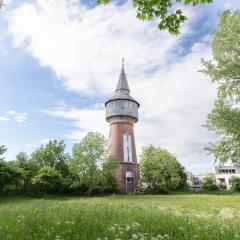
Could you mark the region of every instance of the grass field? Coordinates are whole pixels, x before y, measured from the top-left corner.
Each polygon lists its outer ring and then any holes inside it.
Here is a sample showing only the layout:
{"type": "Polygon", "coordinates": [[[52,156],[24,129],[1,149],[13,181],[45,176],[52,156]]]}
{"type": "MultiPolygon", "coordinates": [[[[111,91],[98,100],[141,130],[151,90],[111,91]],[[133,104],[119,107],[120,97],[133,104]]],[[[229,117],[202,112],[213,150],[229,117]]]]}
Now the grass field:
{"type": "Polygon", "coordinates": [[[111,239],[115,240],[146,239],[152,240],[165,239],[187,240],[192,239],[206,239],[227,240],[240,239],[240,195],[201,195],[187,194],[188,195],[142,196],[117,196],[97,198],[69,197],[51,197],[39,199],[35,198],[19,197],[5,197],[0,199],[0,240],[11,240],[15,239],[24,240],[79,240],[83,239],[96,240],[104,240],[111,239]]]}

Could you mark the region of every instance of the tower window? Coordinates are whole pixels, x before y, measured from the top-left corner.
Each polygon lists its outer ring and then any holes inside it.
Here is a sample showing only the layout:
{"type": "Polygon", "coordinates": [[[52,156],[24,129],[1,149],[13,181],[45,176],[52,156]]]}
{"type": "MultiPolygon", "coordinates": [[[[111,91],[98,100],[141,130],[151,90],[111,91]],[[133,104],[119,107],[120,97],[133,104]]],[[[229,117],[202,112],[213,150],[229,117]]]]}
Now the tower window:
{"type": "Polygon", "coordinates": [[[132,162],[132,148],[131,135],[129,133],[125,133],[124,135],[123,133],[123,146],[124,158],[124,162],[132,162]]]}

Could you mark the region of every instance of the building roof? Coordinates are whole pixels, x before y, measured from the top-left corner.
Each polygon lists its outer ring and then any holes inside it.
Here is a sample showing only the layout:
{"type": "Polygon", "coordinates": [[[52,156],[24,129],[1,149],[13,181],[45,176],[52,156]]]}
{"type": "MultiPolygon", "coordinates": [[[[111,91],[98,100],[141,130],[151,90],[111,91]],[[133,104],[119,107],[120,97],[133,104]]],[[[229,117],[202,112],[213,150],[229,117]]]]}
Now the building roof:
{"type": "Polygon", "coordinates": [[[130,96],[130,89],[128,83],[127,78],[125,73],[124,64],[122,64],[122,67],[119,78],[115,92],[114,96],[107,101],[106,100],[105,106],[108,102],[116,100],[128,100],[136,102],[138,104],[138,108],[140,105],[134,98],[130,96]]]}
{"type": "Polygon", "coordinates": [[[121,73],[120,74],[119,79],[116,90],[114,91],[117,92],[123,90],[124,90],[130,93],[130,91],[128,83],[125,72],[124,65],[122,65],[121,73]]]}

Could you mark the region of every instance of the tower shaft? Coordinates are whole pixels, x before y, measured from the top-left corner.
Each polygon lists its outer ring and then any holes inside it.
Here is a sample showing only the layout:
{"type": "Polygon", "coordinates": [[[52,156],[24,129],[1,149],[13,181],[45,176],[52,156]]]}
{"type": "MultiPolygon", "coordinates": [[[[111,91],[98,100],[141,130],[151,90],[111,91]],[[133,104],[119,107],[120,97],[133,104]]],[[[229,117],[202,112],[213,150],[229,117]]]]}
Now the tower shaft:
{"type": "Polygon", "coordinates": [[[136,191],[139,181],[140,174],[138,165],[137,160],[135,143],[134,130],[134,126],[132,122],[126,121],[117,122],[110,124],[110,128],[111,150],[111,154],[117,159],[118,165],[116,172],[116,179],[119,187],[121,191],[127,192],[131,192],[136,191]]]}
{"type": "Polygon", "coordinates": [[[132,192],[136,191],[139,184],[140,176],[139,166],[137,162],[137,158],[135,142],[134,131],[134,125],[138,120],[138,109],[140,105],[135,99],[130,96],[130,91],[124,68],[122,65],[122,68],[116,90],[114,96],[108,100],[105,104],[106,110],[106,120],[109,122],[110,126],[111,153],[115,158],[118,164],[116,172],[116,179],[120,190],[126,192],[132,192]]]}

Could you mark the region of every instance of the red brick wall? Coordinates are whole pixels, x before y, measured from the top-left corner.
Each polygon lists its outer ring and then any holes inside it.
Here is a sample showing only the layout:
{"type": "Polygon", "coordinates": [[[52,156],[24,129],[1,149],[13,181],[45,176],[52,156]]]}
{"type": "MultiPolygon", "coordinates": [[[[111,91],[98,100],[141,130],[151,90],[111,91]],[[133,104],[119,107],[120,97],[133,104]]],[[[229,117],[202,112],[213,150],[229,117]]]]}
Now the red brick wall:
{"type": "Polygon", "coordinates": [[[133,123],[129,122],[116,122],[111,124],[110,125],[110,131],[112,147],[111,150],[111,154],[116,157],[117,161],[124,161],[123,139],[123,134],[127,133],[127,132],[131,135],[132,145],[132,158],[133,162],[137,163],[136,151],[134,134],[133,125],[133,123]]]}
{"type": "Polygon", "coordinates": [[[128,184],[128,190],[132,188],[132,191],[136,191],[139,185],[140,177],[140,173],[139,166],[138,164],[130,163],[119,163],[116,173],[116,178],[118,185],[120,189],[120,190],[125,192],[127,191],[126,186],[126,171],[128,170],[132,171],[134,175],[133,182],[128,184]]]}
{"type": "Polygon", "coordinates": [[[138,187],[140,178],[140,174],[139,165],[137,164],[137,160],[135,142],[133,126],[134,126],[133,123],[129,122],[115,122],[111,124],[110,125],[111,145],[111,154],[116,157],[117,161],[120,162],[116,172],[116,178],[120,189],[125,192],[125,191],[129,190],[136,191],[137,187],[138,187]],[[132,163],[124,162],[123,138],[123,134],[124,134],[128,132],[131,136],[132,144],[132,163]],[[129,183],[128,182],[126,187],[126,170],[130,170],[134,175],[133,181],[129,183]]]}

